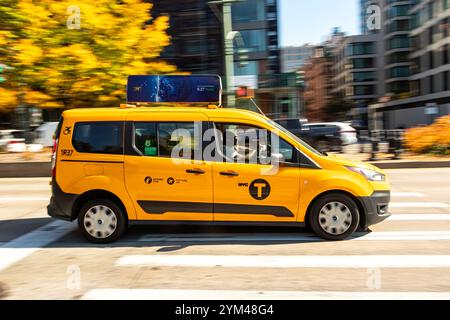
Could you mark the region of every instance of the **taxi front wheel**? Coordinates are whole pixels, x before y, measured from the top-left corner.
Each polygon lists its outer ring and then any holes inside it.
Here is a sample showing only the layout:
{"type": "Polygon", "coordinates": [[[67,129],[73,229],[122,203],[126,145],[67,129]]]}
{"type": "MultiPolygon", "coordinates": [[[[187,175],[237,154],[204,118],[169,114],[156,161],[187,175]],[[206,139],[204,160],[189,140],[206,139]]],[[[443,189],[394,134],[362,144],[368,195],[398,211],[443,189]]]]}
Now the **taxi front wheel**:
{"type": "Polygon", "coordinates": [[[353,234],[359,225],[360,217],[357,205],[351,198],[343,194],[333,193],[322,197],[315,202],[311,209],[309,220],[310,227],[317,235],[326,240],[337,241],[343,240],[353,234]]]}
{"type": "Polygon", "coordinates": [[[90,241],[94,243],[110,243],[118,239],[124,232],[127,225],[123,210],[112,201],[107,199],[100,199],[96,200],[92,200],[83,205],[79,213],[78,222],[79,227],[84,236],[90,241]]]}

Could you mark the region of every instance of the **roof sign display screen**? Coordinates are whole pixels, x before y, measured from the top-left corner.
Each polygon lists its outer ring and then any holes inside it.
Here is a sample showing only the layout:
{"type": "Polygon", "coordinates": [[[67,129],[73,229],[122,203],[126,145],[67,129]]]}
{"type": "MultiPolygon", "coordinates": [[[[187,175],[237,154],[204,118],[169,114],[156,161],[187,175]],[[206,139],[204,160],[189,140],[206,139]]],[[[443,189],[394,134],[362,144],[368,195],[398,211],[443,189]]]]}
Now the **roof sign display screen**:
{"type": "Polygon", "coordinates": [[[167,75],[162,76],[154,75],[146,76],[129,76],[127,87],[127,99],[128,103],[166,103],[170,102],[175,103],[221,103],[222,85],[220,77],[215,75],[194,75],[190,76],[176,75],[167,75]]]}

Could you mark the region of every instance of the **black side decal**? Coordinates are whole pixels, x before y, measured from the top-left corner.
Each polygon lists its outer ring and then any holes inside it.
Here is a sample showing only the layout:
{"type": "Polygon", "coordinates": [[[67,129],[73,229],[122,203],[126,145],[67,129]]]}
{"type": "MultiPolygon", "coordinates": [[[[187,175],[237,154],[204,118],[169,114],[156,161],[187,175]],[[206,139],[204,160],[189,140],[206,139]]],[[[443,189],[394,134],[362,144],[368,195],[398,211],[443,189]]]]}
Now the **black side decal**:
{"type": "Polygon", "coordinates": [[[182,202],[147,201],[138,201],[138,203],[145,212],[149,214],[163,214],[169,212],[186,212],[209,213],[238,214],[267,215],[278,217],[294,217],[294,215],[288,208],[280,206],[245,205],[235,204],[220,204],[204,203],[182,202]]]}
{"type": "Polygon", "coordinates": [[[154,201],[138,201],[138,203],[145,212],[151,214],[163,214],[169,212],[188,212],[209,213],[213,213],[213,203],[205,203],[183,202],[176,202],[154,201]]]}

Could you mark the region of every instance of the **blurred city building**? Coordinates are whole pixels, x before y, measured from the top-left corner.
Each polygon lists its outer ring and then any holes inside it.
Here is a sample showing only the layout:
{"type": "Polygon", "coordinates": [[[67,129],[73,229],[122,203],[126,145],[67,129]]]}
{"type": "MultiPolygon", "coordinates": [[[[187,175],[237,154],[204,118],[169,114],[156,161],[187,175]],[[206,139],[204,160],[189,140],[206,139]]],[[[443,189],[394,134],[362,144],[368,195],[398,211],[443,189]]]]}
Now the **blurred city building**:
{"type": "Polygon", "coordinates": [[[295,47],[297,46],[290,46],[281,48],[281,69],[283,73],[295,72],[301,69],[305,64],[314,54],[315,50],[315,46],[308,44],[304,44],[306,45],[295,47]]]}
{"type": "Polygon", "coordinates": [[[329,46],[319,46],[315,48],[313,55],[302,68],[305,74],[305,84],[306,82],[304,97],[306,108],[306,117],[309,121],[316,122],[322,121],[326,118],[324,108],[331,98],[331,92],[333,85],[332,81],[333,79],[332,69],[333,57],[329,46]]]}
{"type": "Polygon", "coordinates": [[[450,57],[449,53],[450,35],[449,21],[450,17],[450,0],[416,1],[387,1],[385,7],[391,18],[386,21],[386,29],[395,32],[400,36],[393,37],[390,43],[399,49],[395,55],[388,56],[388,63],[397,63],[391,68],[387,69],[387,74],[402,80],[387,83],[387,93],[390,94],[391,100],[380,107],[379,111],[383,113],[384,125],[387,129],[409,127],[432,123],[436,118],[450,113],[450,57]],[[400,21],[409,21],[403,25],[400,25],[400,21]],[[404,94],[399,94],[395,90],[404,91],[404,94]],[[405,31],[407,24],[410,31],[405,31]]]}
{"type": "Polygon", "coordinates": [[[353,119],[363,122],[368,122],[368,106],[373,103],[377,102],[379,98],[383,93],[383,75],[384,77],[382,53],[379,47],[380,41],[380,35],[376,33],[372,34],[341,37],[339,41],[333,50],[333,61],[332,65],[333,83],[333,88],[331,92],[332,97],[349,101],[353,107],[351,114],[353,119]]]}
{"type": "Polygon", "coordinates": [[[212,11],[208,4],[208,0],[188,0],[178,1],[152,0],[153,5],[152,14],[155,18],[161,15],[168,15],[170,19],[168,32],[171,38],[171,45],[167,47],[162,54],[163,59],[176,66],[179,70],[196,74],[202,74],[209,73],[222,75],[224,72],[224,53],[222,29],[221,23],[212,11]]]}
{"type": "Polygon", "coordinates": [[[379,45],[384,46],[385,72],[386,77],[385,82],[385,93],[394,99],[408,97],[410,90],[409,75],[410,77],[410,54],[411,50],[410,45],[410,34],[411,16],[409,11],[414,1],[400,1],[385,0],[381,1],[385,19],[383,22],[383,36],[384,42],[379,45]]]}
{"type": "MultiPolygon", "coordinates": [[[[270,114],[288,114],[296,117],[301,111],[303,103],[302,84],[297,73],[281,73],[278,25],[278,0],[244,0],[232,4],[232,17],[233,31],[239,32],[240,41],[235,41],[234,76],[234,88],[249,89],[242,91],[252,93],[245,97],[238,97],[238,107],[254,107],[253,102],[246,98],[253,97],[263,112],[270,114]]],[[[209,4],[210,0],[197,0],[175,1],[154,0],[153,16],[166,15],[170,16],[170,26],[171,44],[162,54],[163,59],[177,66],[179,70],[189,72],[194,74],[213,73],[225,76],[224,58],[223,29],[220,17],[209,4]]]]}

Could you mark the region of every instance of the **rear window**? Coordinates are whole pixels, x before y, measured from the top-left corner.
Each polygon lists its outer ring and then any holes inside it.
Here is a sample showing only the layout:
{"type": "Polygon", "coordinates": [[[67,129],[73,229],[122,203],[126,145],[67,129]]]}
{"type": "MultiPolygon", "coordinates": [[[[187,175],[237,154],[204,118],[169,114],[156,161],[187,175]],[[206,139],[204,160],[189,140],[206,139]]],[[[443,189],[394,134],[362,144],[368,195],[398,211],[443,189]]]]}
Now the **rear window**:
{"type": "Polygon", "coordinates": [[[77,123],[75,126],[72,143],[76,151],[83,153],[117,154],[123,154],[123,122],[87,122],[85,123],[77,123]]]}
{"type": "Polygon", "coordinates": [[[185,135],[189,137],[196,137],[196,132],[201,132],[201,128],[195,122],[182,122],[176,123],[162,122],[158,123],[154,122],[136,122],[134,125],[134,142],[135,148],[141,152],[145,156],[171,157],[174,147],[179,146],[184,146],[177,157],[184,158],[193,158],[196,151],[201,146],[201,142],[193,139],[188,139],[187,141],[183,141],[185,135]],[[190,155],[186,155],[182,154],[182,151],[190,149],[190,155]],[[178,137],[173,133],[180,129],[179,134],[182,135],[178,137]]]}

